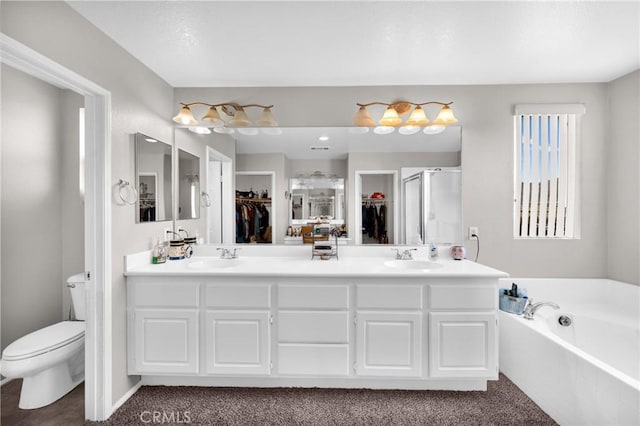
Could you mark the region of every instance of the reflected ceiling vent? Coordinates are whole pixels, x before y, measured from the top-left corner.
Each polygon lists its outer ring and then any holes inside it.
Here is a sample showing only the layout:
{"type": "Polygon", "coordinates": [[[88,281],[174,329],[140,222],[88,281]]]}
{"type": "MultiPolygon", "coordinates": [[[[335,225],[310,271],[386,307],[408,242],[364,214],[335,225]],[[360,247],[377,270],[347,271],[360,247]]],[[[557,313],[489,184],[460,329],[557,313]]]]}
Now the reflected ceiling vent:
{"type": "Polygon", "coordinates": [[[330,150],[330,146],[310,146],[310,149],[314,151],[326,151],[330,150]]]}

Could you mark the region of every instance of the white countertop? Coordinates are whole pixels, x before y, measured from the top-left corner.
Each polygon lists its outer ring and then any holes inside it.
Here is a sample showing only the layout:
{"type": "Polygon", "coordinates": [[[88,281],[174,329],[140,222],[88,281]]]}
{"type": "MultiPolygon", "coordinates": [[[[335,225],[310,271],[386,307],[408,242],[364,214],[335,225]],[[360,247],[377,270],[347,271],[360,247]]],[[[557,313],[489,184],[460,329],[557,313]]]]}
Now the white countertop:
{"type": "Polygon", "coordinates": [[[467,260],[456,260],[443,256],[431,263],[426,255],[426,248],[414,252],[414,260],[395,260],[389,246],[374,250],[351,248],[342,251],[338,260],[334,258],[328,260],[310,259],[310,248],[283,248],[270,247],[250,248],[244,245],[238,259],[228,260],[219,258],[211,248],[197,247],[195,256],[189,259],[168,261],[164,264],[155,265],[150,263],[150,253],[145,252],[127,256],[125,276],[213,276],[236,277],[370,277],[441,278],[446,277],[471,278],[475,277],[488,278],[499,278],[508,277],[507,273],[467,260]]]}

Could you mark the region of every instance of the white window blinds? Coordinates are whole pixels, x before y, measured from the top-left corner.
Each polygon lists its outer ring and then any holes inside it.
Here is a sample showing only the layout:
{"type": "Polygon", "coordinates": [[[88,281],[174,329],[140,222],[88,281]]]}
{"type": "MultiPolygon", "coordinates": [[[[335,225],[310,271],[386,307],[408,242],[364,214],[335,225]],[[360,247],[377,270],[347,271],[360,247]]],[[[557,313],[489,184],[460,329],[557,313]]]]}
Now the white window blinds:
{"type": "Polygon", "coordinates": [[[579,238],[579,217],[577,213],[578,189],[576,162],[579,117],[584,111],[584,105],[518,105],[515,112],[515,142],[514,237],[519,238],[579,238]]]}

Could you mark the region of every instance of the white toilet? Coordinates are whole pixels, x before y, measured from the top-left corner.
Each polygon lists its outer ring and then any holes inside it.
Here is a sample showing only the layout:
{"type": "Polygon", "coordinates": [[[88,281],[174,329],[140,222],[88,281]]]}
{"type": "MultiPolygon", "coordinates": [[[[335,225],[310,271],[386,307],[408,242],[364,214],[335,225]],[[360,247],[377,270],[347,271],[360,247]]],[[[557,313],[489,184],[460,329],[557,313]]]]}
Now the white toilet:
{"type": "Polygon", "coordinates": [[[85,290],[84,273],[71,276],[67,281],[77,321],[63,321],[36,331],[24,336],[7,346],[3,351],[0,369],[2,375],[8,378],[23,378],[19,407],[23,409],[33,409],[43,407],[57,400],[69,392],[84,380],[85,306],[85,290]]]}

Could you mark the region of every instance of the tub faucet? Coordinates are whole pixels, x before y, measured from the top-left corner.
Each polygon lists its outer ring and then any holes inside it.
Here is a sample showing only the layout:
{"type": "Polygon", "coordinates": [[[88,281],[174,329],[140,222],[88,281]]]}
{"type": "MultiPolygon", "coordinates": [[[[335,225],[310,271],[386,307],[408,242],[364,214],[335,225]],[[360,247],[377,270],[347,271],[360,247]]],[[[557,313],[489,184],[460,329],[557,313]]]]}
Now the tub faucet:
{"type": "Polygon", "coordinates": [[[544,302],[532,303],[532,299],[529,299],[528,303],[525,308],[523,313],[524,318],[530,320],[534,319],[534,315],[537,310],[544,306],[549,306],[555,309],[561,309],[558,305],[552,302],[544,302]]]}

